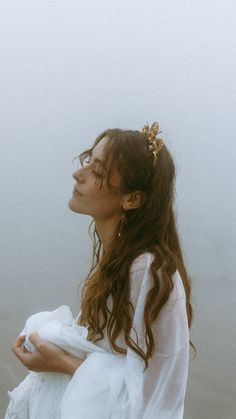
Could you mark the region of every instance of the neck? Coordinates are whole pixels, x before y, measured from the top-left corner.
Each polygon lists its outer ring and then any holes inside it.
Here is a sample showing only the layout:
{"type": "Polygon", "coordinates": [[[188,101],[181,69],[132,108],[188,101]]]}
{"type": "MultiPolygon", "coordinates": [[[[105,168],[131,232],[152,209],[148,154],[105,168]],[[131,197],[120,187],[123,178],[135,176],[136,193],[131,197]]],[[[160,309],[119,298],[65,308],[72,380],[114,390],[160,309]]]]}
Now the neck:
{"type": "Polygon", "coordinates": [[[104,250],[107,251],[111,242],[112,242],[117,231],[117,227],[119,220],[109,219],[105,220],[95,220],[95,226],[104,250]]]}

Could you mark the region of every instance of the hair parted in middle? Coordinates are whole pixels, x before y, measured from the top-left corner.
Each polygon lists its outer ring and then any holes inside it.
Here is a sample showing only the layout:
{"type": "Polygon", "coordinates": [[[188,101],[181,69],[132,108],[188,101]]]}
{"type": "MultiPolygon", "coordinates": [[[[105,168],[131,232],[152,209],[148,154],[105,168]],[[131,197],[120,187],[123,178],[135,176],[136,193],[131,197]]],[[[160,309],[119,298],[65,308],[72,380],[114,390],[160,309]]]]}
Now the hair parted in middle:
{"type": "MultiPolygon", "coordinates": [[[[89,338],[95,342],[104,337],[104,328],[107,327],[107,332],[111,347],[119,353],[127,352],[116,344],[117,337],[123,331],[126,344],[142,357],[147,368],[149,358],[153,355],[155,347],[151,325],[158,315],[162,307],[166,302],[173,287],[172,276],[178,268],[182,279],[186,295],[186,306],[189,328],[191,325],[193,312],[190,300],[190,280],[184,262],[173,209],[175,194],[175,166],[172,156],[163,141],[161,146],[155,156],[151,147],[147,132],[135,130],[124,130],[116,128],[105,130],[97,137],[93,146],[80,155],[80,160],[92,153],[92,149],[105,137],[109,138],[104,147],[104,162],[107,169],[106,179],[107,187],[118,193],[127,193],[139,190],[143,192],[144,198],[140,208],[126,210],[112,242],[109,248],[104,251],[93,221],[89,227],[94,227],[93,234],[93,261],[82,292],[82,298],[80,324],[89,327],[89,338]],[[140,348],[138,344],[130,336],[132,325],[133,309],[130,299],[130,267],[135,258],[145,252],[151,252],[155,256],[151,266],[151,270],[153,278],[153,287],[148,293],[144,312],[146,351],[140,348]],[[110,181],[111,173],[115,168],[121,176],[121,183],[120,188],[114,188],[110,181]],[[106,302],[110,293],[113,300],[112,311],[108,313],[106,302]],[[162,285],[156,272],[161,269],[162,285]]],[[[156,138],[157,144],[161,139],[156,138]]]]}

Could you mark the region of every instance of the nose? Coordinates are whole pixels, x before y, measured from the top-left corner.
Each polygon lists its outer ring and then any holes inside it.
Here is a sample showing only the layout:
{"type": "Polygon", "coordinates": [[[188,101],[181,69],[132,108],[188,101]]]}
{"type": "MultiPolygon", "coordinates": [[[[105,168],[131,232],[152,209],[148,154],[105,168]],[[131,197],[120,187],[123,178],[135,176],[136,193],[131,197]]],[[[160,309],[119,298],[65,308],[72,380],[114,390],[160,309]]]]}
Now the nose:
{"type": "Polygon", "coordinates": [[[83,172],[82,168],[80,168],[76,170],[72,173],[72,176],[75,180],[80,182],[81,184],[84,180],[83,172]]]}

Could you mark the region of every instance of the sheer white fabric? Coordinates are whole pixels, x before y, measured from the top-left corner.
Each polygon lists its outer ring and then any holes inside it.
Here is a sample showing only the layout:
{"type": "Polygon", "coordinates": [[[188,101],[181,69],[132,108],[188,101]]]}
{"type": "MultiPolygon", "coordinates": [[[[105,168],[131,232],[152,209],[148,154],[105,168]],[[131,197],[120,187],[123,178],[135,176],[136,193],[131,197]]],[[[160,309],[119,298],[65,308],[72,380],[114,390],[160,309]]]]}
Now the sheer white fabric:
{"type": "MultiPolygon", "coordinates": [[[[85,359],[72,378],[64,374],[50,373],[30,373],[22,383],[10,393],[11,400],[5,419],[77,419],[183,419],[184,402],[187,380],[189,352],[189,336],[187,318],[185,306],[185,293],[179,273],[176,271],[173,277],[174,281],[174,287],[167,302],[162,309],[158,318],[153,325],[153,330],[156,348],[155,355],[149,360],[148,369],[144,372],[144,362],[137,354],[125,345],[122,333],[117,341],[118,345],[127,349],[127,355],[119,355],[113,351],[109,344],[106,332],[103,339],[95,344],[86,340],[87,331],[84,327],[76,325],[68,307],[61,307],[50,314],[55,320],[40,317],[41,313],[33,317],[39,322],[34,322],[33,327],[42,337],[58,345],[68,352],[85,359]]],[[[149,290],[153,285],[153,279],[149,268],[154,256],[149,253],[144,253],[133,262],[131,269],[131,300],[135,309],[133,322],[138,338],[138,345],[145,350],[143,313],[146,297],[149,290]]],[[[136,341],[136,336],[132,331],[132,338],[136,341]]],[[[34,329],[28,327],[28,333],[34,329]]],[[[111,299],[107,302],[112,305],[111,299]]]]}
{"type": "MultiPolygon", "coordinates": [[[[152,328],[154,334],[154,338],[156,350],[153,357],[149,361],[148,367],[143,376],[143,386],[142,390],[143,402],[142,419],[182,419],[184,408],[184,400],[186,389],[188,372],[189,350],[189,334],[188,323],[185,304],[185,293],[181,278],[177,270],[173,276],[174,284],[174,288],[167,302],[162,309],[152,328]]],[[[150,254],[145,254],[140,257],[134,265],[132,272],[133,300],[137,301],[134,319],[134,324],[139,336],[139,346],[145,348],[144,337],[144,328],[143,315],[144,305],[147,293],[154,283],[150,271],[150,266],[154,256],[150,254]]]]}

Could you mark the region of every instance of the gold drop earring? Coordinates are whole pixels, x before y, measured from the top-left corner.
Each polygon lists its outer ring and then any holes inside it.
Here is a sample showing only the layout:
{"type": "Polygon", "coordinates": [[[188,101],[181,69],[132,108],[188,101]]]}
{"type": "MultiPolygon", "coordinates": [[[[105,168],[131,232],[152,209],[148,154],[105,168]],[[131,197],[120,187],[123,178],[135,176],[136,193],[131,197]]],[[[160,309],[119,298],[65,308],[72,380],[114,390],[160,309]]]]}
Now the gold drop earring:
{"type": "Polygon", "coordinates": [[[127,221],[126,212],[123,208],[122,206],[122,215],[121,217],[119,230],[118,237],[122,237],[121,236],[123,228],[123,226],[127,224],[127,221]]]}

